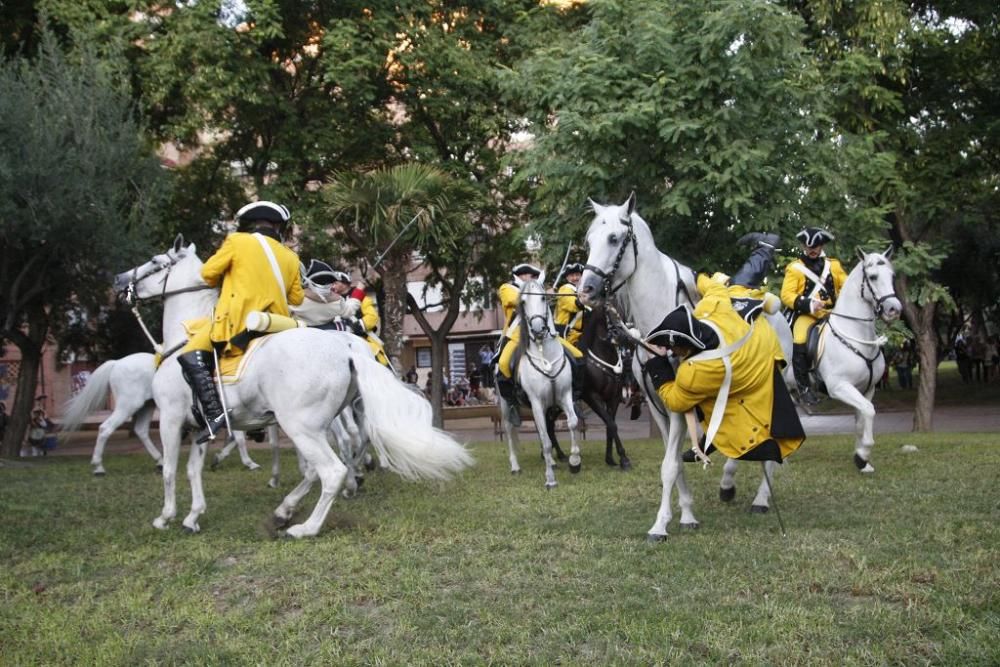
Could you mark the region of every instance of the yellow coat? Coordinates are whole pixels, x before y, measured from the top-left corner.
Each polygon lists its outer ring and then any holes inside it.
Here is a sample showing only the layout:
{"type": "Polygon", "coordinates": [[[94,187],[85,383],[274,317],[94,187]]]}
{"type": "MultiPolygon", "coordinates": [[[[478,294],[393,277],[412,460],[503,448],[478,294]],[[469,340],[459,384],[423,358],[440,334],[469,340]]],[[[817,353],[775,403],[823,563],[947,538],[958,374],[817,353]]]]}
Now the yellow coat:
{"type": "MultiPolygon", "coordinates": [[[[801,259],[795,259],[786,267],[780,297],[783,305],[797,314],[809,315],[808,304],[799,301],[800,297],[807,296],[813,289],[815,283],[795,267],[805,265],[801,259]]],[[[833,285],[833,294],[825,302],[827,307],[817,313],[816,317],[823,317],[828,314],[847,279],[847,275],[839,261],[833,258],[826,258],[830,263],[830,273],[833,285]]]]}
{"type": "Polygon", "coordinates": [[[571,283],[565,283],[559,288],[555,306],[554,323],[560,327],[572,324],[566,335],[567,339],[575,345],[582,335],[583,325],[582,309],[577,298],[577,288],[571,283]]]}
{"type": "Polygon", "coordinates": [[[370,296],[366,295],[361,303],[360,310],[360,318],[364,325],[366,330],[370,332],[376,332],[380,321],[376,301],[370,296]]]}
{"type": "MultiPolygon", "coordinates": [[[[758,318],[748,339],[732,356],[732,382],[722,421],[713,443],[722,454],[730,458],[739,458],[770,438],[774,395],[774,366],[783,356],[777,336],[764,318],[758,318]]],[[[658,389],[659,396],[672,412],[686,412],[700,406],[705,416],[703,427],[707,429],[725,373],[722,359],[702,360],[687,359],[678,366],[675,381],[666,383],[658,389]]],[[[722,333],[724,345],[731,344],[745,335],[750,327],[732,307],[727,288],[703,276],[699,276],[697,288],[705,294],[693,312],[697,319],[711,321],[722,333]]],[[[795,451],[803,440],[799,438],[777,439],[783,459],[795,451]]]]}
{"type": "Polygon", "coordinates": [[[497,294],[499,302],[504,314],[504,323],[503,328],[505,333],[515,315],[519,301],[520,291],[518,287],[513,284],[508,282],[501,285],[498,290],[497,294]]]}
{"type": "MultiPolygon", "coordinates": [[[[520,340],[520,325],[511,329],[510,325],[516,314],[520,296],[520,289],[512,283],[507,282],[501,285],[498,289],[497,295],[501,307],[504,313],[503,335],[507,338],[498,361],[498,370],[507,378],[512,377],[511,361],[520,340]]],[[[558,339],[571,356],[577,359],[582,358],[582,352],[564,338],[560,337],[558,339]]]]}
{"type": "Polygon", "coordinates": [[[201,272],[202,279],[211,286],[221,285],[219,298],[215,307],[210,336],[213,342],[227,341],[245,329],[246,316],[253,311],[263,311],[286,316],[290,315],[287,304],[298,305],[302,303],[304,295],[299,276],[299,259],[297,254],[272,238],[263,237],[275,256],[284,282],[286,293],[282,294],[270,263],[257,238],[253,234],[238,232],[229,235],[215,254],[205,262],[201,272]]]}

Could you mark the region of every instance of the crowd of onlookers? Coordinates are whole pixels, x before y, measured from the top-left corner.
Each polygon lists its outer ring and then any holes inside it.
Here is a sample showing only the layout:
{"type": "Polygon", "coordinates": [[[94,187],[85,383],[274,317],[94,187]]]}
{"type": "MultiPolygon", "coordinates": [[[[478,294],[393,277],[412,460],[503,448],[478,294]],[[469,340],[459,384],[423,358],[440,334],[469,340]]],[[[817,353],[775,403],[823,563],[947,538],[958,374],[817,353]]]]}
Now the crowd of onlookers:
{"type": "Polygon", "coordinates": [[[985,383],[997,380],[1000,375],[1000,336],[971,335],[963,333],[956,337],[953,348],[954,356],[959,373],[963,383],[985,383]]]}

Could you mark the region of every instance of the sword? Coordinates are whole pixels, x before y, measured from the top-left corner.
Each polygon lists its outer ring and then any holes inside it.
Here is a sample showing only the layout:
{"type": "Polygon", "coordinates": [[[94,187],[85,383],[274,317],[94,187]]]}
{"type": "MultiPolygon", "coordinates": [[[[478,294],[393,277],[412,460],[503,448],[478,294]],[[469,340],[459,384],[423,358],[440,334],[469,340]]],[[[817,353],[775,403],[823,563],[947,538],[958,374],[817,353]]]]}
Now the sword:
{"type": "MultiPolygon", "coordinates": [[[[213,344],[212,348],[215,365],[215,379],[222,409],[227,431],[227,443],[233,441],[234,437],[229,416],[229,412],[226,402],[224,388],[221,379],[221,371],[219,363],[219,358],[218,351],[213,344]]],[[[210,431],[210,439],[214,440],[215,434],[210,431]]],[[[206,418],[206,423],[209,421],[206,418]]]]}
{"type": "Polygon", "coordinates": [[[568,261],[573,245],[572,243],[569,243],[562,264],[557,274],[553,284],[552,289],[555,289],[558,285],[559,280],[563,274],[564,270],[568,263],[568,261]]]}

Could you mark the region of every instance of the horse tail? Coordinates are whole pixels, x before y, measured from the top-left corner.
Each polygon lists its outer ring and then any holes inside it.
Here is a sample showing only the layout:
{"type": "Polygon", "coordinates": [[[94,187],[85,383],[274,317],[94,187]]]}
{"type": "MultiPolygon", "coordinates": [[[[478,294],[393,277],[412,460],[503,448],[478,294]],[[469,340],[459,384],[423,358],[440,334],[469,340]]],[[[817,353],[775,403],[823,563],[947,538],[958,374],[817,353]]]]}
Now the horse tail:
{"type": "Polygon", "coordinates": [[[96,370],[92,372],[82,390],[73,397],[65,404],[61,418],[59,430],[63,432],[74,431],[81,425],[86,418],[106,401],[110,386],[110,379],[113,368],[117,360],[109,360],[100,365],[96,370]]]}
{"type": "Polygon", "coordinates": [[[474,461],[467,449],[449,434],[432,426],[432,407],[423,396],[409,389],[388,369],[375,361],[367,344],[351,344],[352,376],[359,390],[364,406],[364,429],[383,464],[406,479],[446,479],[472,465],[474,461]]]}

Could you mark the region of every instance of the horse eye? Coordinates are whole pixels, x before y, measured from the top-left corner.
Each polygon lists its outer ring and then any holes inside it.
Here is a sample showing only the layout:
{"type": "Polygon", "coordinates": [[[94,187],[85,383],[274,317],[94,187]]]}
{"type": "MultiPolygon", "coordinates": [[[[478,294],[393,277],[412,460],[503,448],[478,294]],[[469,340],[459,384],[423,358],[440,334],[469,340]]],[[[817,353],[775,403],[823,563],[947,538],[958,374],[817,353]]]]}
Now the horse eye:
{"type": "Polygon", "coordinates": [[[871,280],[876,280],[878,277],[878,273],[870,272],[868,274],[868,278],[871,280]]]}
{"type": "Polygon", "coordinates": [[[618,239],[616,235],[614,234],[609,234],[608,239],[609,244],[610,244],[614,245],[618,243],[618,239]]]}
{"type": "Polygon", "coordinates": [[[877,263],[878,266],[884,266],[885,264],[886,263],[882,260],[878,260],[877,263]]]}

